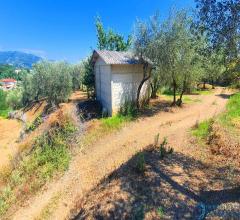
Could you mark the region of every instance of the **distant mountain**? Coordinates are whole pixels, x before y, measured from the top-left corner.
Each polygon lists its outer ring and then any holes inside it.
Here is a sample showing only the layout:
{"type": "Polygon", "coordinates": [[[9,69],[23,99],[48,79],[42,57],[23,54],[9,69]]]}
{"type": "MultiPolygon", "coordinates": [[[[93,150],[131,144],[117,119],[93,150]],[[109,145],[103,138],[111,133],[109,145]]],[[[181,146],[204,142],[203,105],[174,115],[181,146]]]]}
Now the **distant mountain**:
{"type": "Polygon", "coordinates": [[[32,54],[16,51],[0,51],[0,64],[7,64],[12,65],[18,67],[31,68],[33,64],[41,60],[42,60],[42,58],[38,56],[32,54]]]}

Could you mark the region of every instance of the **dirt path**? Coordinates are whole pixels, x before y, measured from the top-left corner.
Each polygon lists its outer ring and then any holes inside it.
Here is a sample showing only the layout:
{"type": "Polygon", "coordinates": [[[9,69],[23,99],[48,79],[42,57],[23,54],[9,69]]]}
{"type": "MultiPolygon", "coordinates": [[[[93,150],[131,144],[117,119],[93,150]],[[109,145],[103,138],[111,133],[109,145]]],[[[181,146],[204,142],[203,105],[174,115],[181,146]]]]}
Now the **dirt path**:
{"type": "Polygon", "coordinates": [[[170,112],[162,112],[150,117],[142,118],[135,122],[129,124],[118,132],[103,138],[83,152],[76,155],[73,159],[69,169],[62,178],[51,183],[41,192],[33,198],[28,201],[11,216],[10,219],[36,219],[40,216],[42,211],[51,205],[49,203],[53,197],[60,193],[61,196],[51,215],[50,219],[68,219],[70,211],[75,205],[76,201],[96,186],[99,182],[122,164],[129,160],[136,152],[152,143],[156,134],[159,133],[161,138],[168,137],[169,142],[176,152],[183,152],[188,150],[183,148],[188,129],[195,124],[197,120],[200,121],[210,118],[224,110],[227,99],[230,92],[219,87],[214,94],[198,97],[202,101],[179,109],[177,108],[170,112]]]}
{"type": "Polygon", "coordinates": [[[9,164],[9,160],[17,151],[17,141],[19,137],[20,132],[22,128],[22,126],[20,122],[16,120],[2,119],[0,117],[0,152],[1,150],[0,159],[0,170],[9,164]]]}

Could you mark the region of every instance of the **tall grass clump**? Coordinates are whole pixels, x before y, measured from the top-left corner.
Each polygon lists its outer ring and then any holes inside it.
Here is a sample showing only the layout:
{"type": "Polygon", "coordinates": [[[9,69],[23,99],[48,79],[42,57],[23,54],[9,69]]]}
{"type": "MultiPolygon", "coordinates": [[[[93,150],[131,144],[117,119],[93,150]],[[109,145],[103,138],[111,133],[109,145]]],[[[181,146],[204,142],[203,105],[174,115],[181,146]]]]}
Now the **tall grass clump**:
{"type": "Polygon", "coordinates": [[[14,202],[20,202],[30,194],[34,193],[38,190],[48,181],[56,174],[60,174],[68,168],[70,159],[69,142],[73,134],[76,129],[69,117],[60,112],[57,117],[57,120],[52,124],[50,129],[44,134],[36,140],[31,151],[28,155],[23,157],[22,161],[16,166],[8,176],[6,176],[4,180],[6,184],[4,188],[0,191],[0,215],[3,215],[14,202]]]}

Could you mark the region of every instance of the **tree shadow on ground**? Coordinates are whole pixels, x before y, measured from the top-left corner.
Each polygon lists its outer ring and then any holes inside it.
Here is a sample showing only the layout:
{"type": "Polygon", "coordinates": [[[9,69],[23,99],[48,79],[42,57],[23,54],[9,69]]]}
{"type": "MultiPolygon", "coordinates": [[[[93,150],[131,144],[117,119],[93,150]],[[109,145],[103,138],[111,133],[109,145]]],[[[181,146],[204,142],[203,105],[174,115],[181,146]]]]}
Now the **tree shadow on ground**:
{"type": "Polygon", "coordinates": [[[228,189],[216,190],[214,188],[216,183],[219,179],[220,171],[211,169],[199,161],[180,153],[174,153],[160,160],[159,153],[155,152],[144,152],[144,155],[146,168],[144,173],[138,173],[136,169],[136,164],[138,164],[139,156],[133,156],[128,162],[124,164],[101,183],[83,199],[77,203],[79,212],[75,219],[168,219],[203,219],[207,213],[217,208],[218,205],[227,202],[240,202],[240,192],[239,188],[229,182],[230,187],[228,189]],[[210,205],[215,205],[205,213],[199,208],[199,204],[210,205]]]}
{"type": "Polygon", "coordinates": [[[153,99],[151,100],[149,106],[143,108],[140,112],[140,117],[150,117],[155,115],[159,113],[160,112],[172,112],[172,101],[165,100],[161,100],[161,98],[157,97],[159,98],[153,99]]]}
{"type": "Polygon", "coordinates": [[[233,95],[231,94],[217,94],[219,95],[215,95],[224,99],[228,99],[233,95]]]}

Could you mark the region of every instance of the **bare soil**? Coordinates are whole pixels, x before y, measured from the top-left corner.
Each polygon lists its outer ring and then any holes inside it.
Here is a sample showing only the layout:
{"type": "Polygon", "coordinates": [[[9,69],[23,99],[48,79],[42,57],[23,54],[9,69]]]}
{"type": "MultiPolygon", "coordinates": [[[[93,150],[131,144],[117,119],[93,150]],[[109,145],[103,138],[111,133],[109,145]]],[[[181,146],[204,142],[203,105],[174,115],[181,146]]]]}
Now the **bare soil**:
{"type": "MultiPolygon", "coordinates": [[[[32,198],[16,207],[6,218],[11,219],[37,219],[44,209],[49,206],[51,199],[57,194],[61,194],[61,199],[49,215],[49,219],[68,219],[78,214],[78,219],[103,219],[113,215],[118,219],[141,213],[141,210],[147,210],[146,215],[149,211],[149,219],[155,219],[156,213],[155,207],[163,207],[166,216],[189,218],[194,214],[195,207],[200,200],[197,198],[204,198],[213,197],[226,188],[234,189],[231,181],[219,181],[221,170],[215,170],[211,167],[206,170],[209,165],[201,162],[207,156],[201,151],[197,151],[195,144],[191,142],[188,131],[196,122],[210,118],[223,111],[231,92],[222,88],[217,88],[213,94],[196,96],[200,101],[192,104],[185,105],[181,108],[170,108],[168,103],[163,103],[156,99],[153,104],[153,108],[145,112],[144,116],[134,122],[128,124],[120,130],[105,136],[98,140],[86,149],[79,149],[74,156],[69,169],[62,177],[46,185],[44,189],[32,198]],[[148,168],[146,172],[147,178],[136,175],[129,167],[136,153],[153,143],[154,138],[159,132],[161,139],[166,136],[175,153],[170,157],[160,161],[157,158],[157,154],[152,153],[146,156],[148,168]],[[202,189],[209,190],[211,195],[201,196],[202,189]],[[124,163],[127,168],[121,168],[124,163]],[[112,173],[113,177],[109,178],[112,173]],[[149,203],[150,199],[154,200],[149,203]]],[[[239,176],[232,177],[234,183],[239,176]]]]}
{"type": "Polygon", "coordinates": [[[8,165],[10,159],[17,151],[17,140],[19,137],[20,132],[22,128],[22,126],[20,122],[16,120],[10,119],[12,120],[5,119],[1,119],[0,117],[0,152],[1,150],[0,157],[0,170],[6,166],[8,165]]]}

